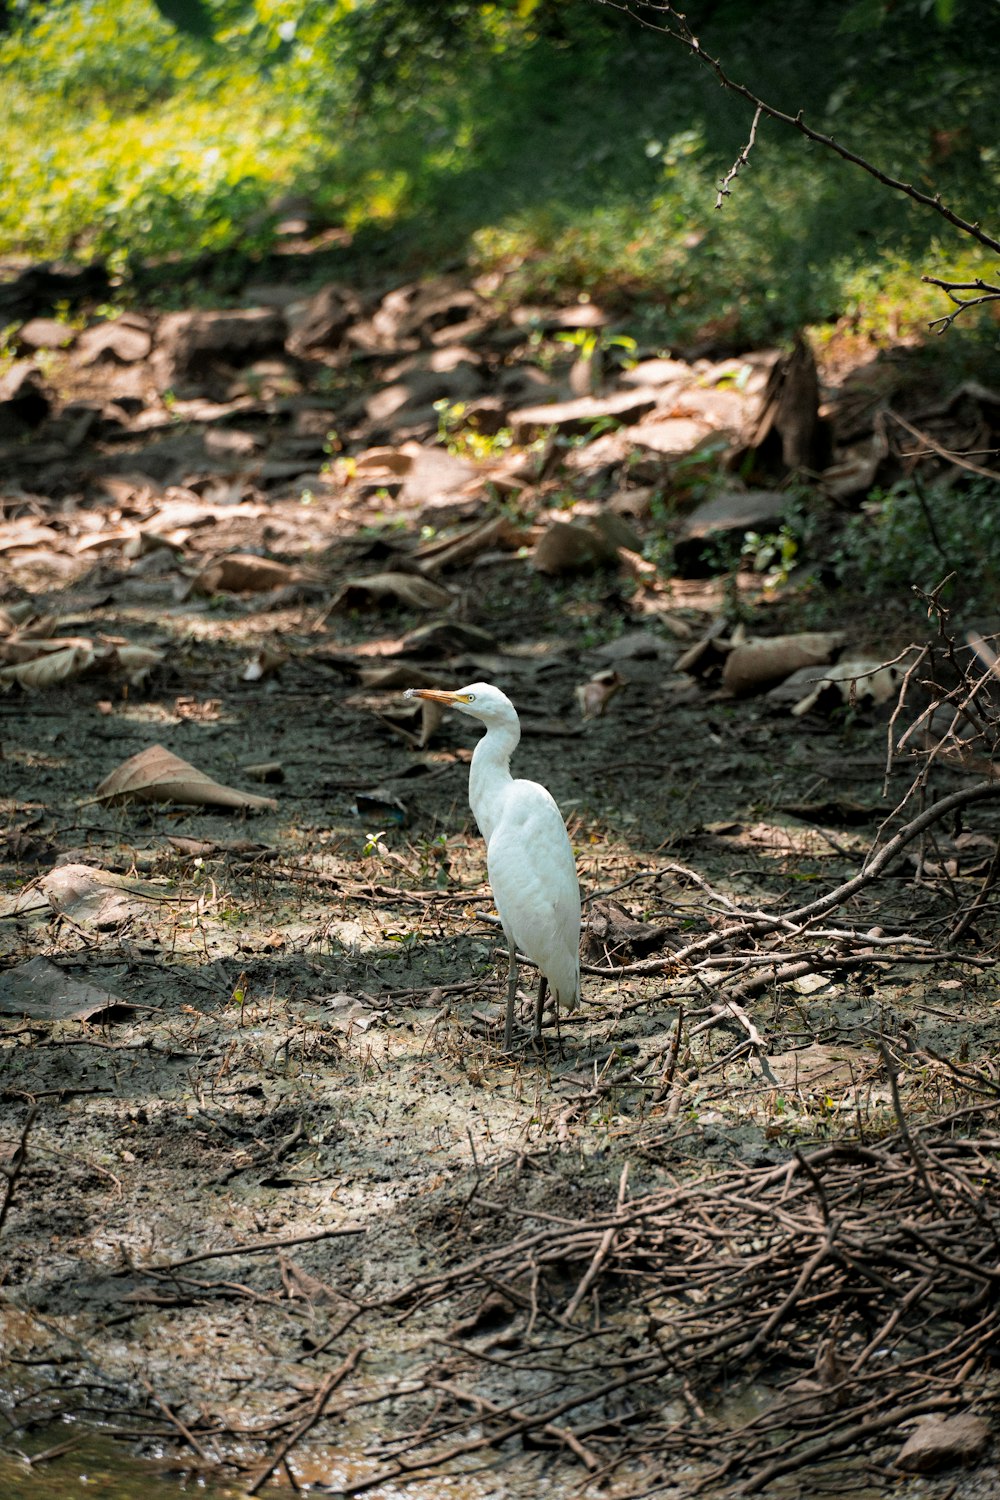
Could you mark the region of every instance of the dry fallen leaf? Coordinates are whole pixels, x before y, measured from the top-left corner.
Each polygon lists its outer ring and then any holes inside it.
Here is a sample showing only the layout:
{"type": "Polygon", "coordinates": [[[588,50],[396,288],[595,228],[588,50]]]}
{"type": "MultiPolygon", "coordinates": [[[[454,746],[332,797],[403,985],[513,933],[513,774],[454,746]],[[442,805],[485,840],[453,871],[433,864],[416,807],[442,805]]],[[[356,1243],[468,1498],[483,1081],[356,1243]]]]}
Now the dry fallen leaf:
{"type": "Polygon", "coordinates": [[[247,663],[241,675],[241,680],[249,682],[259,681],[277,673],[287,659],[284,653],[266,647],[258,650],[247,663]]]}
{"type": "MultiPolygon", "coordinates": [[[[36,615],[34,602],[28,598],[14,603],[9,603],[0,610],[0,634],[7,634],[17,629],[26,629],[27,623],[40,618],[36,615]]],[[[44,630],[41,634],[49,634],[50,630],[44,630]]],[[[56,618],[45,616],[46,620],[56,618]]]]}
{"type": "Polygon", "coordinates": [[[17,550],[34,548],[44,544],[55,544],[64,539],[59,532],[48,526],[36,524],[30,517],[4,523],[0,527],[0,553],[17,550]]]}
{"type": "Polygon", "coordinates": [[[255,555],[234,553],[211,561],[199,570],[190,583],[190,592],[209,595],[220,592],[243,593],[265,592],[317,579],[306,570],[255,555]]]}
{"type": "Polygon", "coordinates": [[[45,689],[91,672],[122,670],[130,684],[139,685],[152,668],[164,661],[164,653],[156,649],[131,645],[127,642],[105,641],[97,645],[88,638],[59,638],[43,640],[27,639],[22,635],[0,643],[0,656],[13,664],[0,669],[0,690],[5,690],[16,683],[28,691],[45,689]]]}
{"type": "Polygon", "coordinates": [[[426,578],[402,572],[389,572],[365,577],[357,577],[347,580],[330,605],[330,610],[360,608],[387,601],[412,608],[442,609],[452,604],[453,596],[449,591],[426,578]]]}
{"type": "Polygon", "coordinates": [[[92,639],[80,637],[61,637],[38,639],[33,639],[25,632],[19,632],[0,642],[0,658],[10,664],[32,662],[40,657],[76,648],[89,651],[93,649],[92,639]]]}
{"type": "Polygon", "coordinates": [[[29,600],[8,606],[0,611],[0,635],[7,636],[20,641],[38,638],[51,638],[59,619],[55,613],[40,615],[35,613],[34,605],[29,600]]]}
{"type": "Polygon", "coordinates": [[[164,889],[90,865],[71,863],[58,866],[38,879],[38,888],[44,893],[53,912],[67,916],[76,924],[100,931],[108,931],[156,910],[165,898],[164,889]]]}
{"type": "Polygon", "coordinates": [[[527,543],[529,534],[525,528],[516,526],[505,516],[498,516],[475,524],[450,537],[444,538],[437,537],[420,547],[416,554],[425,573],[436,573],[450,567],[462,564],[492,549],[513,550],[527,543]]]}
{"type": "Polygon", "coordinates": [[[366,450],[355,456],[351,462],[354,474],[360,477],[380,477],[384,475],[404,476],[413,466],[413,456],[410,452],[388,446],[381,446],[366,450]]]}
{"type": "Polygon", "coordinates": [[[835,653],[843,646],[845,638],[843,632],[804,632],[764,639],[749,639],[735,646],[725,660],[722,676],[723,685],[727,691],[737,695],[763,690],[804,667],[821,665],[830,662],[835,653]]]}
{"type": "Polygon", "coordinates": [[[95,791],[93,800],[113,804],[131,801],[152,802],[175,802],[187,805],[223,807],[252,810],[275,810],[278,804],[274,799],[240,791],[222,784],[159,745],[154,745],[128,759],[103,779],[95,791]]]}
{"type": "Polygon", "coordinates": [[[36,1018],[44,1021],[67,1020],[108,1021],[127,1018],[133,1011],[120,996],[100,985],[65,972],[49,959],[38,956],[6,972],[4,992],[0,1000],[0,1014],[36,1018]]]}
{"type": "Polygon", "coordinates": [[[580,709],[582,717],[586,719],[604,716],[612,699],[624,684],[624,679],[611,667],[596,674],[587,682],[577,687],[575,693],[580,709]]]}
{"type": "Polygon", "coordinates": [[[94,652],[90,643],[68,645],[39,655],[35,659],[0,669],[0,689],[5,690],[16,684],[28,691],[45,689],[80,675],[94,662],[94,652]]]}

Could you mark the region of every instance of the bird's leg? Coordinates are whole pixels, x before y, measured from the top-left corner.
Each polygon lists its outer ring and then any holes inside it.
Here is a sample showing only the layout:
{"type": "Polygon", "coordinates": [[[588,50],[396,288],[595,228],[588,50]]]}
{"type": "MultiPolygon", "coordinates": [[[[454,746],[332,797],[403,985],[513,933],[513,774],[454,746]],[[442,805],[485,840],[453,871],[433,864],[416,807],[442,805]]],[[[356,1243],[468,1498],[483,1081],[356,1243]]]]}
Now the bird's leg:
{"type": "Polygon", "coordinates": [[[546,976],[542,974],[539,979],[536,1003],[535,1026],[535,1032],[536,1038],[541,1038],[544,1003],[548,984],[546,976]]]}
{"type": "Polygon", "coordinates": [[[508,937],[509,969],[509,976],[506,1009],[504,1041],[504,1052],[510,1052],[512,1043],[514,1012],[518,974],[516,944],[508,937]]]}

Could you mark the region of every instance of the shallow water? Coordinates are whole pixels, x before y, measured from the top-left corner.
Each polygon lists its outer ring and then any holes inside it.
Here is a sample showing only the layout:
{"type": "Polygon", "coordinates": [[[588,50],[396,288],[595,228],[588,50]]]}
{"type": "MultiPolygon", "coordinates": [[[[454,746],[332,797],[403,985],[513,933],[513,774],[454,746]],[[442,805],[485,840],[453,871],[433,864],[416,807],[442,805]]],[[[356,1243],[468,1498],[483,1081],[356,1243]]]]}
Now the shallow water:
{"type": "MultiPolygon", "coordinates": [[[[209,1500],[235,1500],[244,1490],[207,1484],[196,1478],[184,1480],[172,1475],[164,1475],[155,1461],[143,1461],[132,1456],[124,1445],[95,1433],[85,1436],[68,1451],[42,1463],[31,1464],[8,1452],[0,1452],[0,1493],[4,1500],[101,1500],[180,1500],[181,1496],[209,1500]]],[[[70,1440],[65,1427],[56,1427],[36,1436],[25,1452],[37,1456],[70,1440]]]]}

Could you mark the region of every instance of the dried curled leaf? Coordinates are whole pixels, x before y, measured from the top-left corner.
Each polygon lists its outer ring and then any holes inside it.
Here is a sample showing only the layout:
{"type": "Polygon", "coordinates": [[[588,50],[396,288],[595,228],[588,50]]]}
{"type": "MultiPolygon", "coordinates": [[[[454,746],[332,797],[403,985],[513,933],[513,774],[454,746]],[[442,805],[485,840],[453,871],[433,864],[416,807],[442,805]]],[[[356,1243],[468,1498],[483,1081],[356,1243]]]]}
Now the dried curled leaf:
{"type": "Polygon", "coordinates": [[[453,596],[448,590],[425,578],[402,572],[389,572],[365,577],[357,577],[347,580],[332,602],[330,610],[360,608],[386,602],[400,604],[408,608],[442,609],[453,603],[453,596]]]}
{"type": "Polygon", "coordinates": [[[75,648],[93,650],[93,643],[90,638],[76,637],[32,638],[25,632],[18,632],[0,642],[0,659],[9,664],[32,662],[42,656],[53,654],[75,648]]]}
{"type": "Polygon", "coordinates": [[[612,699],[624,685],[625,681],[614,668],[606,668],[594,675],[585,683],[576,687],[575,694],[582,717],[586,719],[604,716],[612,699]]]}
{"type": "Polygon", "coordinates": [[[436,573],[451,567],[463,565],[491,549],[513,550],[527,543],[529,534],[526,528],[516,526],[504,515],[475,524],[450,537],[437,537],[421,546],[416,553],[425,574],[436,573]]]}
{"type": "Polygon", "coordinates": [[[287,660],[286,653],[267,647],[263,647],[256,652],[246,664],[241,674],[241,680],[249,682],[260,681],[277,673],[287,660]]]}
{"type": "Polygon", "coordinates": [[[94,801],[114,804],[132,801],[151,802],[175,802],[187,805],[224,807],[251,810],[275,810],[278,804],[274,799],[240,791],[222,784],[159,745],[154,745],[128,759],[101,781],[94,794],[94,801]]]}
{"type": "Polygon", "coordinates": [[[94,663],[94,650],[88,643],[67,646],[38,655],[34,659],[0,669],[0,689],[6,690],[16,684],[28,691],[41,690],[79,676],[94,663]]]}
{"type": "Polygon", "coordinates": [[[12,663],[0,670],[0,690],[6,690],[16,684],[28,691],[45,689],[87,674],[122,671],[131,685],[139,685],[152,668],[164,661],[164,653],[156,649],[131,645],[127,642],[105,641],[97,645],[89,638],[28,639],[21,635],[0,643],[0,658],[12,663]]]}

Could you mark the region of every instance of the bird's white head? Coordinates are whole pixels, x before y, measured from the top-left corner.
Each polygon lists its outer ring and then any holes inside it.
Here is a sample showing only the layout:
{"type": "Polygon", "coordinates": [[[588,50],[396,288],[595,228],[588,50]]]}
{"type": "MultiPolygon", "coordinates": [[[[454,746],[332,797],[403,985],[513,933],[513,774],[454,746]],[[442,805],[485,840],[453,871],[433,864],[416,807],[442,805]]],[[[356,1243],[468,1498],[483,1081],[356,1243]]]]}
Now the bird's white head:
{"type": "Polygon", "coordinates": [[[483,723],[489,728],[505,728],[517,730],[519,726],[516,710],[508,697],[498,688],[490,684],[478,682],[456,691],[432,689],[409,689],[405,696],[419,698],[451,706],[483,723]]]}

